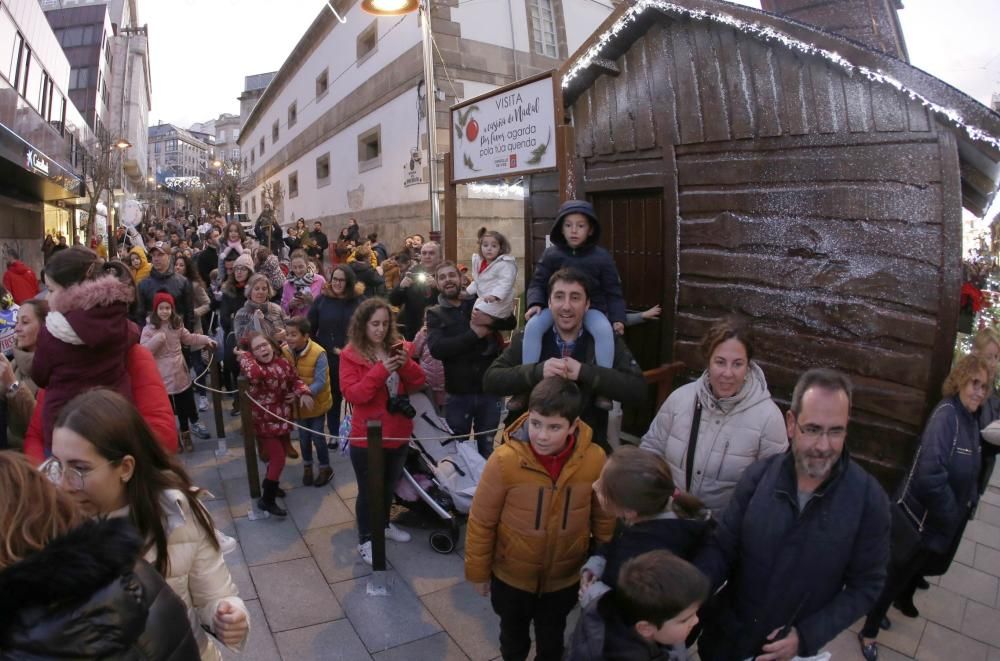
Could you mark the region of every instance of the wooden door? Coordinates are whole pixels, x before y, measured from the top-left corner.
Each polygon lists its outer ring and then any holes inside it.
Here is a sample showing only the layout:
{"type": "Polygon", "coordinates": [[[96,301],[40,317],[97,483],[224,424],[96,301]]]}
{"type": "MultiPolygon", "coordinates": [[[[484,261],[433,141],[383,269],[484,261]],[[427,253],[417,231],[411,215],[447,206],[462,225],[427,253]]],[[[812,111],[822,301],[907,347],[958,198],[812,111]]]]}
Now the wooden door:
{"type": "MultiPolygon", "coordinates": [[[[601,223],[602,232],[600,242],[613,256],[621,279],[626,306],[629,311],[641,311],[658,304],[662,306],[660,321],[652,321],[627,328],[625,337],[631,351],[642,369],[651,369],[669,361],[672,353],[674,295],[670,284],[676,280],[671,270],[676,270],[676,248],[667,245],[663,193],[659,188],[638,190],[592,193],[590,197],[601,223]]],[[[623,425],[626,432],[639,435],[646,431],[654,413],[652,395],[644,406],[625,406],[623,425]]]]}

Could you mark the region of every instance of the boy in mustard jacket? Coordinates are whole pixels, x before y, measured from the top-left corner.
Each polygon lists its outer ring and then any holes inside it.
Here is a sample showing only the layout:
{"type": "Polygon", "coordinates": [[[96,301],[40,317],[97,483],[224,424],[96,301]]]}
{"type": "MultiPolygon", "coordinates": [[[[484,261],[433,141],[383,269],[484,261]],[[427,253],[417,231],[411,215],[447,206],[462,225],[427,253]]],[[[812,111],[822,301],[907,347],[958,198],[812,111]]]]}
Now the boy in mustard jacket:
{"type": "Polygon", "coordinates": [[[591,487],[600,475],[606,453],[591,441],[591,429],[578,419],[582,399],[577,384],[559,377],[549,377],[538,383],[531,393],[527,412],[505,430],[504,444],[490,456],[476,491],[468,519],[465,562],[466,577],[483,596],[490,595],[492,607],[500,618],[500,650],[505,661],[526,660],[531,646],[529,628],[533,620],[535,629],[536,659],[557,661],[562,658],[566,618],[576,603],[580,568],[588,557],[592,537],[602,543],[611,539],[615,518],[602,510],[591,487]]]}

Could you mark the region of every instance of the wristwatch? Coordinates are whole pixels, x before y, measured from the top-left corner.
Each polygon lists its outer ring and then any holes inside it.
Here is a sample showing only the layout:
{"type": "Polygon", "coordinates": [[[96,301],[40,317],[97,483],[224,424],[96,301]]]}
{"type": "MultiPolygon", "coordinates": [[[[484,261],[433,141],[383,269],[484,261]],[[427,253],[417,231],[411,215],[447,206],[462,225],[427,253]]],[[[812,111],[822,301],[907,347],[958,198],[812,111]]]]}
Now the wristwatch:
{"type": "Polygon", "coordinates": [[[10,384],[7,390],[7,395],[11,395],[15,393],[19,389],[20,385],[20,381],[15,381],[10,384]]]}

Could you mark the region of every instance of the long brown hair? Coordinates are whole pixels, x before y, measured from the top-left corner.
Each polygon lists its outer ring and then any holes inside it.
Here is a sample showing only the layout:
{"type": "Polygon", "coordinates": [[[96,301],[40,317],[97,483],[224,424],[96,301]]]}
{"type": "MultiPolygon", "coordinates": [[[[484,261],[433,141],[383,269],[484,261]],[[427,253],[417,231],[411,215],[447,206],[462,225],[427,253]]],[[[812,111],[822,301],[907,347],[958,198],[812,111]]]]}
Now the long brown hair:
{"type": "Polygon", "coordinates": [[[85,516],[70,497],[59,489],[34,468],[27,456],[11,451],[0,451],[0,509],[0,569],[9,566],[42,549],[53,539],[62,536],[85,521],[85,516]]]}
{"type": "Polygon", "coordinates": [[[641,517],[655,516],[665,511],[669,502],[671,510],[681,518],[698,518],[703,516],[705,506],[699,499],[688,493],[677,490],[668,465],[660,455],[631,446],[624,446],[608,457],[600,482],[601,495],[617,508],[631,510],[641,517]]]}
{"type": "Polygon", "coordinates": [[[166,514],[160,501],[161,492],[173,488],[184,494],[198,525],[202,527],[213,547],[219,549],[211,516],[197,498],[202,489],[195,487],[183,466],[165,452],[140,414],[130,401],[116,392],[102,388],[88,391],[74,398],[62,409],[54,427],[69,429],[90,442],[101,456],[110,462],[117,463],[131,454],[135,462],[134,472],[126,487],[126,496],[130,509],[130,518],[149,548],[156,548],[156,570],[165,577],[170,569],[165,526],[166,514]]]}
{"type": "Polygon", "coordinates": [[[348,343],[353,346],[355,350],[370,360],[375,361],[375,347],[369,340],[366,332],[367,324],[375,313],[381,309],[385,309],[389,316],[389,327],[383,342],[383,349],[388,352],[390,347],[399,342],[401,338],[396,327],[395,314],[387,301],[380,298],[371,298],[361,303],[352,315],[348,329],[348,343]]]}

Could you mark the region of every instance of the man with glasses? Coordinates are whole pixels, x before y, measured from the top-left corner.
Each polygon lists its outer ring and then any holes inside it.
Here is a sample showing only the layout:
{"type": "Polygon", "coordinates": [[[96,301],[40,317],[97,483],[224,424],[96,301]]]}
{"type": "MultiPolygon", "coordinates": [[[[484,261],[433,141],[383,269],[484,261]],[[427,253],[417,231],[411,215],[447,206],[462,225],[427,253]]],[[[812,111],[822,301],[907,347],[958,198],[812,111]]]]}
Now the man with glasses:
{"type": "Polygon", "coordinates": [[[853,386],[845,375],[830,369],[813,369],[803,374],[796,385],[786,423],[790,444],[789,452],[764,459],[746,469],[714,535],[694,563],[711,579],[714,589],[729,583],[716,597],[718,608],[710,608],[698,646],[702,661],[755,658],[759,661],[785,661],[798,655],[811,656],[870,609],[883,587],[889,555],[890,504],[881,486],[845,453],[853,386]]]}

